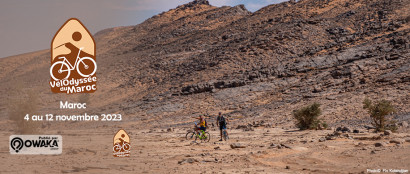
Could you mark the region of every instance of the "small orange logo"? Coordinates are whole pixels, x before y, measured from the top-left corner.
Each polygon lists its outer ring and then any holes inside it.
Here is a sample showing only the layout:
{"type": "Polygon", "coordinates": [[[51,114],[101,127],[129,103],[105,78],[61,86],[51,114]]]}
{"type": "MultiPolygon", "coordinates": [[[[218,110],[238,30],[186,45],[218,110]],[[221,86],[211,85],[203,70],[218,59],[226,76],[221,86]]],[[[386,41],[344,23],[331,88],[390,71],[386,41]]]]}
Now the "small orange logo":
{"type": "Polygon", "coordinates": [[[130,150],[131,146],[130,143],[130,139],[128,135],[125,131],[121,129],[116,134],[113,139],[113,156],[116,157],[130,157],[130,150]]]}
{"type": "Polygon", "coordinates": [[[51,45],[51,54],[50,81],[51,91],[55,93],[65,93],[69,94],[76,93],[92,93],[96,91],[96,84],[97,80],[96,73],[97,68],[96,57],[96,47],[94,39],[84,25],[76,18],[71,18],[58,30],[53,39],[51,45]]]}

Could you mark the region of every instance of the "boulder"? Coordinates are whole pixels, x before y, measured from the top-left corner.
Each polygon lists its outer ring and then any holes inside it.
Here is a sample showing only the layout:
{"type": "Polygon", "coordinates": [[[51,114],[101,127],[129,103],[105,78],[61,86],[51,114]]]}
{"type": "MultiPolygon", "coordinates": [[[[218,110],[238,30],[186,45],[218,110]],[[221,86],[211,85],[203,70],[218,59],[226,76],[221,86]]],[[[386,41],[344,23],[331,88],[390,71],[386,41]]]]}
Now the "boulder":
{"type": "Polygon", "coordinates": [[[351,131],[348,127],[339,127],[335,130],[338,131],[340,131],[344,133],[348,132],[352,132],[351,131]]]}
{"type": "Polygon", "coordinates": [[[384,135],[391,135],[392,133],[392,131],[390,130],[386,130],[385,132],[384,130],[384,135]]]}
{"type": "Polygon", "coordinates": [[[319,139],[319,142],[323,142],[326,141],[326,138],[322,137],[319,139]]]}
{"type": "Polygon", "coordinates": [[[347,132],[351,132],[351,131],[348,127],[344,127],[340,130],[344,133],[347,132]]]}
{"type": "Polygon", "coordinates": [[[387,144],[383,142],[377,142],[376,144],[375,142],[375,147],[385,147],[387,144]]]}

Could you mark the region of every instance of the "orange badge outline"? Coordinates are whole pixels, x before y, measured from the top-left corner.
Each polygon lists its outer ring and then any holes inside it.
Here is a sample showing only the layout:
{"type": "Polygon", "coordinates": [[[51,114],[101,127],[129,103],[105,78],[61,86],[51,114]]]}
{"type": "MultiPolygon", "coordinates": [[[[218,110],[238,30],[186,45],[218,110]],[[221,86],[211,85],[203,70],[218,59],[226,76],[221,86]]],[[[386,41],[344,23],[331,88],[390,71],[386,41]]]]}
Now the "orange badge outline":
{"type": "MultiPolygon", "coordinates": [[[[116,138],[117,134],[121,133],[119,132],[122,131],[126,134],[127,137],[128,135],[129,141],[130,142],[126,142],[131,146],[131,139],[128,133],[123,129],[119,129],[114,135],[112,141],[113,139],[113,148],[115,145],[115,136],[116,138]]],[[[130,153],[128,156],[124,156],[126,157],[130,157],[130,153]]],[[[118,156],[112,155],[115,157],[120,157],[118,156]]]]}
{"type": "MultiPolygon", "coordinates": [[[[78,22],[87,33],[91,39],[93,43],[93,56],[95,61],[97,58],[97,53],[96,42],[93,36],[88,29],[79,19],[75,18],[69,18],[69,19],[65,21],[63,25],[62,24],[54,35],[52,41],[51,39],[50,48],[50,66],[53,66],[53,59],[54,59],[53,55],[54,51],[53,44],[56,38],[56,37],[60,32],[70,21],[74,21],[78,22]]],[[[50,86],[53,93],[66,93],[66,92],[57,92],[53,91],[53,87],[50,86]]],[[[82,93],[93,93],[97,90],[93,90],[90,92],[79,92],[82,93]]],[[[96,78],[97,73],[97,71],[94,75],[95,75],[96,78]]],[[[73,93],[68,93],[68,91],[67,94],[75,94],[73,93]]],[[[95,82],[95,85],[97,85],[97,82],[95,82]]],[[[51,79],[53,78],[51,77],[50,77],[51,79]]]]}
{"type": "Polygon", "coordinates": [[[53,38],[50,45],[51,50],[50,53],[50,59],[51,57],[50,65],[52,65],[53,53],[53,43],[55,39],[55,38],[60,31],[69,21],[74,20],[78,21],[81,25],[87,32],[91,37],[92,41],[93,39],[94,49],[94,55],[96,58],[96,43],[93,36],[92,35],[82,22],[79,19],[75,18],[71,18],[69,19],[62,25],[61,26],[58,30],[53,37],[53,38]]]}

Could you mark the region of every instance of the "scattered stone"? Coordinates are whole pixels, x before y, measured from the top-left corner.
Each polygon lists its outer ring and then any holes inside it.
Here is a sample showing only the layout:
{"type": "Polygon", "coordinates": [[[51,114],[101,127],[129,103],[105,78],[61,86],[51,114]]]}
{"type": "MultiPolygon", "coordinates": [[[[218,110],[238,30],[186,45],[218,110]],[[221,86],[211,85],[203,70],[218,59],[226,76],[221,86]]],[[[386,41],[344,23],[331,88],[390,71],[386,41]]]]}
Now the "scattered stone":
{"type": "Polygon", "coordinates": [[[244,129],[248,127],[245,125],[239,125],[235,128],[238,129],[244,129]]]}
{"type": "Polygon", "coordinates": [[[353,133],[360,133],[360,131],[356,129],[355,130],[354,128],[353,133]]]}
{"type": "Polygon", "coordinates": [[[183,164],[188,163],[192,164],[193,163],[198,162],[198,160],[193,158],[186,158],[188,159],[184,159],[178,162],[178,164],[182,165],[183,164]]]}
{"type": "Polygon", "coordinates": [[[202,162],[212,162],[216,163],[217,161],[217,159],[215,158],[206,158],[208,159],[203,159],[202,162]]]}
{"type": "Polygon", "coordinates": [[[209,153],[203,153],[199,155],[203,156],[207,156],[211,154],[209,153]]]}
{"type": "Polygon", "coordinates": [[[391,142],[389,143],[402,144],[406,141],[403,139],[393,139],[389,141],[391,142]]]}
{"type": "Polygon", "coordinates": [[[399,123],[400,126],[404,128],[408,128],[409,125],[408,124],[406,121],[401,121],[403,122],[399,123]]]}
{"type": "Polygon", "coordinates": [[[254,128],[250,127],[248,128],[242,129],[245,131],[254,131],[254,128]]]}
{"type": "Polygon", "coordinates": [[[290,169],[290,166],[286,166],[285,170],[286,169],[290,169]]]}
{"type": "Polygon", "coordinates": [[[321,87],[317,86],[315,86],[313,92],[314,93],[318,93],[323,91],[321,87]]]}
{"type": "Polygon", "coordinates": [[[405,141],[410,143],[410,138],[406,138],[408,139],[405,139],[405,141]]]}
{"type": "Polygon", "coordinates": [[[220,147],[218,146],[213,149],[217,150],[220,150],[220,147]]]}
{"type": "Polygon", "coordinates": [[[319,142],[323,142],[326,141],[326,138],[322,137],[319,139],[319,142]]]}
{"type": "Polygon", "coordinates": [[[338,131],[340,131],[344,133],[348,132],[352,132],[351,131],[348,127],[339,127],[335,130],[338,131]]]}
{"type": "Polygon", "coordinates": [[[174,130],[174,128],[169,128],[168,127],[167,132],[173,132],[174,130]]]}
{"type": "Polygon", "coordinates": [[[292,149],[292,147],[285,144],[279,144],[282,146],[289,149],[292,149]]]}
{"type": "Polygon", "coordinates": [[[233,149],[238,148],[246,148],[246,145],[239,143],[233,143],[229,146],[233,149]]]}
{"type": "Polygon", "coordinates": [[[269,146],[270,150],[272,148],[277,148],[279,146],[273,143],[269,146]]]}
{"type": "Polygon", "coordinates": [[[372,150],[371,153],[372,154],[376,154],[376,152],[372,150]]]}
{"type": "Polygon", "coordinates": [[[336,138],[336,136],[326,136],[326,138],[325,136],[326,140],[335,140],[336,138]]]}
{"type": "Polygon", "coordinates": [[[343,127],[341,130],[343,133],[350,132],[352,131],[347,127],[343,127]]]}
{"type": "Polygon", "coordinates": [[[386,130],[385,132],[384,130],[384,135],[391,135],[392,133],[392,131],[390,130],[386,130]]]}
{"type": "Polygon", "coordinates": [[[365,145],[361,142],[355,142],[354,145],[356,146],[360,146],[365,145]]]}
{"type": "Polygon", "coordinates": [[[328,140],[334,140],[342,134],[338,131],[336,131],[332,134],[329,134],[325,136],[325,139],[328,140]]]}
{"type": "Polygon", "coordinates": [[[365,126],[367,125],[363,126],[367,129],[377,129],[373,126],[365,126]]]}
{"type": "Polygon", "coordinates": [[[327,96],[326,99],[329,100],[336,100],[336,97],[334,96],[327,96]]]}
{"type": "Polygon", "coordinates": [[[332,134],[335,136],[340,136],[342,133],[338,131],[336,131],[332,134]]]}
{"type": "Polygon", "coordinates": [[[385,147],[387,144],[383,142],[377,142],[376,144],[375,142],[375,147],[385,147]]]}

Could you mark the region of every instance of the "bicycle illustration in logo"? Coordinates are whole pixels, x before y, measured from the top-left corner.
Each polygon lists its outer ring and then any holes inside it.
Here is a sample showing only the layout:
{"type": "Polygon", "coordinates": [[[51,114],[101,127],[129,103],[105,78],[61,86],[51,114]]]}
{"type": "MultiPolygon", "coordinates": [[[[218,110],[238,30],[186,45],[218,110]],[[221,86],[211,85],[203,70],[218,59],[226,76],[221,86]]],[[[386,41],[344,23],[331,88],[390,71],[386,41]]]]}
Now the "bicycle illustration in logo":
{"type": "Polygon", "coordinates": [[[95,74],[97,67],[95,60],[90,57],[80,57],[81,50],[85,48],[83,47],[79,49],[75,63],[73,65],[68,61],[66,57],[60,57],[57,59],[62,59],[61,61],[57,61],[51,66],[50,70],[50,74],[53,79],[57,81],[60,80],[66,79],[71,76],[70,75],[72,70],[76,70],[80,76],[85,77],[89,77],[95,74]]]}
{"type": "Polygon", "coordinates": [[[116,143],[114,143],[113,149],[113,153],[114,157],[129,157],[130,155],[130,150],[131,146],[130,143],[125,140],[124,141],[125,135],[126,134],[121,134],[121,137],[116,139],[115,138],[116,143]]]}

